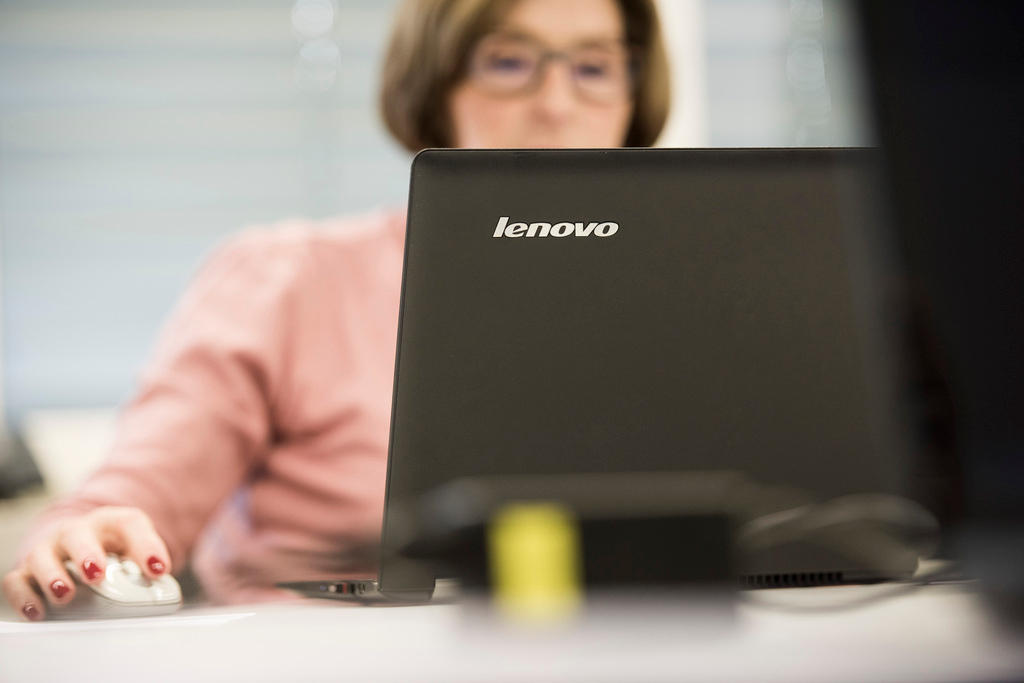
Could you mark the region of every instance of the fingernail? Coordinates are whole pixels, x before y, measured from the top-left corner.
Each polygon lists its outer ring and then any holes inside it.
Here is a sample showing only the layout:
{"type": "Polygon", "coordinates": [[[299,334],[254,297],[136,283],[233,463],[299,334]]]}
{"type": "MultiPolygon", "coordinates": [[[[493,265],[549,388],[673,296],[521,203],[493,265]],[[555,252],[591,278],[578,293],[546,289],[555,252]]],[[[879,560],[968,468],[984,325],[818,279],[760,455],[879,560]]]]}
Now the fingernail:
{"type": "Polygon", "coordinates": [[[102,575],[102,571],[95,561],[91,560],[87,560],[83,562],[83,571],[87,579],[91,581],[102,575]]]}
{"type": "Polygon", "coordinates": [[[23,606],[21,611],[26,618],[30,620],[36,620],[40,618],[40,614],[37,608],[33,604],[29,603],[23,606]]]}
{"type": "Polygon", "coordinates": [[[155,574],[161,574],[165,571],[165,567],[164,563],[154,556],[152,556],[146,561],[151,571],[155,574]]]}
{"type": "Polygon", "coordinates": [[[70,590],[68,586],[61,580],[54,580],[50,585],[51,590],[55,596],[59,599],[63,597],[70,590]]]}

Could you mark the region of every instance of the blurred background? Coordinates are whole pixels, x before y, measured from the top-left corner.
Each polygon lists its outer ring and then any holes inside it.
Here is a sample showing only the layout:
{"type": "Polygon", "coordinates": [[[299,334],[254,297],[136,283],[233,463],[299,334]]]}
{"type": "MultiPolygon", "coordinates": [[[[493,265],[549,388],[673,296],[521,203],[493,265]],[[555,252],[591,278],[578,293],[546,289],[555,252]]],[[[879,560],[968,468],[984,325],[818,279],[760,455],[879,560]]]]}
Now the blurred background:
{"type": "MultiPolygon", "coordinates": [[[[48,497],[73,487],[103,455],[117,406],[127,398],[163,320],[205,254],[224,237],[244,227],[296,216],[320,217],[404,203],[410,157],[387,137],[376,113],[377,71],[396,0],[0,0],[0,409],[6,428],[0,460],[0,516],[0,563],[6,569],[21,520],[48,497]],[[33,496],[9,499],[34,481],[33,496]],[[31,452],[46,485],[43,489],[27,452],[31,452]]],[[[659,5],[673,63],[674,103],[672,118],[659,144],[673,147],[870,145],[850,9],[840,0],[660,0],[659,5]]]]}

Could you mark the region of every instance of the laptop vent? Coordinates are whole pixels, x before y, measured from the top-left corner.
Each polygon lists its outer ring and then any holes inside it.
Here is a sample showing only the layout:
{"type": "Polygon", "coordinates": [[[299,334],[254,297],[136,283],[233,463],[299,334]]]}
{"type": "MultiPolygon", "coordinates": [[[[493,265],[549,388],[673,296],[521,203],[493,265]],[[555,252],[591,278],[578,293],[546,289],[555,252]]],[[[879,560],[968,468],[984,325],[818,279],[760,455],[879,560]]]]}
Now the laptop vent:
{"type": "Polygon", "coordinates": [[[745,575],[740,578],[745,588],[775,588],[838,585],[844,582],[843,572],[798,572],[796,573],[768,574],[761,574],[745,575]]]}

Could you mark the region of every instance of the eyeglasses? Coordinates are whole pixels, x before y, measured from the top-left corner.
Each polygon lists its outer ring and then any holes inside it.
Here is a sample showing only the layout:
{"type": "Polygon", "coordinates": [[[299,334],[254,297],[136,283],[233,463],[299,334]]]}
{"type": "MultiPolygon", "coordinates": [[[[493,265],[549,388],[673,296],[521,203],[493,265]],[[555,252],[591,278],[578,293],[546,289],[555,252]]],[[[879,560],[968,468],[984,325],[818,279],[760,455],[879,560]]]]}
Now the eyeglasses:
{"type": "Polygon", "coordinates": [[[475,85],[492,94],[509,96],[527,94],[539,87],[546,64],[550,61],[564,60],[569,64],[573,82],[578,95],[593,102],[608,103],[624,100],[631,96],[633,88],[633,71],[635,64],[632,52],[626,45],[613,41],[583,45],[566,51],[552,51],[526,37],[504,34],[493,34],[481,40],[472,53],[468,75],[475,85]]]}

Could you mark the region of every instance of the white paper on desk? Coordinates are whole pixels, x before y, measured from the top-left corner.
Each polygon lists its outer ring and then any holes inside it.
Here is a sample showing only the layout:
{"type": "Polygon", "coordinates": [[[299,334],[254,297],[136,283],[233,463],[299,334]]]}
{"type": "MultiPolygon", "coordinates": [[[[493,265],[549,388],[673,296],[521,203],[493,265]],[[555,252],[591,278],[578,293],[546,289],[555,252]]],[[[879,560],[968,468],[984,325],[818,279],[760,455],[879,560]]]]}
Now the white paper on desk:
{"type": "Polygon", "coordinates": [[[47,634],[57,632],[87,631],[94,632],[107,630],[207,626],[218,626],[253,616],[256,612],[245,612],[243,613],[196,615],[174,615],[145,617],[44,622],[39,623],[29,622],[0,622],[0,635],[19,634],[47,634]]]}

